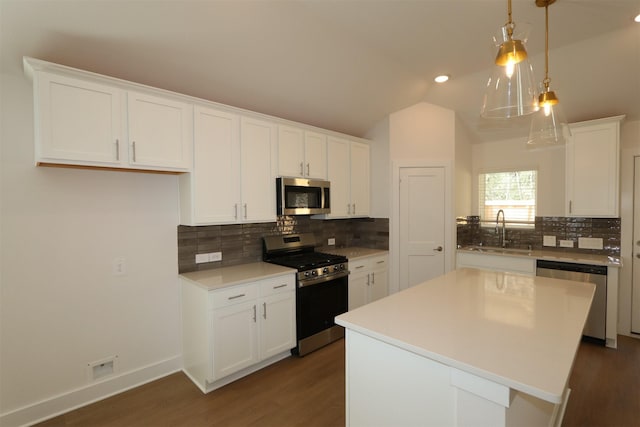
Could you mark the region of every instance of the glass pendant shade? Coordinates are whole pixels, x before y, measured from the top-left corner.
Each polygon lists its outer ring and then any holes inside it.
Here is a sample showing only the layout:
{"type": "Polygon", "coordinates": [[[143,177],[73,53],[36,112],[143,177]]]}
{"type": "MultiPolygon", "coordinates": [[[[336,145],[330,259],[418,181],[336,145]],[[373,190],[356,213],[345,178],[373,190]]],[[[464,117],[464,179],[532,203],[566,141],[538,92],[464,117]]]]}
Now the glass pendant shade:
{"type": "Polygon", "coordinates": [[[529,26],[525,24],[517,27],[513,24],[508,24],[500,28],[497,35],[493,37],[493,42],[498,51],[493,69],[486,86],[481,113],[482,118],[497,119],[506,119],[530,114],[537,111],[537,93],[533,71],[526,52],[525,45],[528,35],[529,26]]]}
{"type": "Polygon", "coordinates": [[[546,91],[541,94],[539,99],[540,109],[532,117],[529,139],[527,142],[527,148],[540,148],[563,145],[567,143],[571,135],[570,129],[563,112],[561,105],[553,91],[546,91]]]}

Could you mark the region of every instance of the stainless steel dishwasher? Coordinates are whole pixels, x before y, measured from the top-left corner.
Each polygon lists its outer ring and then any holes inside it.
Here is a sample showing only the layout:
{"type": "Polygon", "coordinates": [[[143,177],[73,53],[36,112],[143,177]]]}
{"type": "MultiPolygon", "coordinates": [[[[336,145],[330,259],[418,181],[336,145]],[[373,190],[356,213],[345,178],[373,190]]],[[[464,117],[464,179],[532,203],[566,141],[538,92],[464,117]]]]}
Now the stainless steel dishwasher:
{"type": "Polygon", "coordinates": [[[594,338],[604,343],[606,338],[607,274],[607,267],[604,266],[552,261],[538,260],[536,272],[537,276],[568,280],[594,283],[596,288],[593,300],[587,320],[583,331],[583,335],[590,338],[594,338]]]}

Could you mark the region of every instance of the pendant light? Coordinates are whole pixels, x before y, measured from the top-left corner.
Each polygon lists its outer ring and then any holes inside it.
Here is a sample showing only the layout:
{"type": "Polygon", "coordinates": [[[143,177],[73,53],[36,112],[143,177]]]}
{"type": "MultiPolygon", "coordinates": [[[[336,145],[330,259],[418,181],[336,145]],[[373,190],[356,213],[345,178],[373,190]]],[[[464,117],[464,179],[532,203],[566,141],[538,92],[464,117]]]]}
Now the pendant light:
{"type": "Polygon", "coordinates": [[[548,31],[549,27],[548,6],[554,3],[557,0],[536,0],[536,6],[545,8],[545,77],[542,83],[543,88],[538,100],[539,107],[539,111],[534,114],[532,118],[530,133],[527,143],[527,147],[534,148],[565,144],[570,136],[570,130],[555,92],[550,89],[550,79],[548,75],[549,63],[549,54],[548,31]]]}
{"type": "Polygon", "coordinates": [[[525,47],[528,35],[529,25],[524,25],[516,26],[512,19],[511,0],[508,0],[508,21],[493,38],[493,42],[498,49],[493,70],[486,87],[480,117],[492,119],[504,119],[531,114],[537,110],[537,96],[533,71],[525,47]]]}

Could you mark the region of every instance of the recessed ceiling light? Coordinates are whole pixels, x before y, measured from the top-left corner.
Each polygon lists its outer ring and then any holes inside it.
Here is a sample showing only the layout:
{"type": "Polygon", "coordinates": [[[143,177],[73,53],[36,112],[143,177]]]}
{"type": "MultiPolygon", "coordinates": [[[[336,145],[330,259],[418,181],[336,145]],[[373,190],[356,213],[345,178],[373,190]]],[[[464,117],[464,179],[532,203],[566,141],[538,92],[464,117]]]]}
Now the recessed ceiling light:
{"type": "Polygon", "coordinates": [[[640,14],[638,14],[634,19],[634,21],[640,23],[640,14]]]}
{"type": "Polygon", "coordinates": [[[434,78],[435,83],[436,82],[439,83],[443,83],[449,80],[450,76],[446,75],[440,75],[434,78]]]}

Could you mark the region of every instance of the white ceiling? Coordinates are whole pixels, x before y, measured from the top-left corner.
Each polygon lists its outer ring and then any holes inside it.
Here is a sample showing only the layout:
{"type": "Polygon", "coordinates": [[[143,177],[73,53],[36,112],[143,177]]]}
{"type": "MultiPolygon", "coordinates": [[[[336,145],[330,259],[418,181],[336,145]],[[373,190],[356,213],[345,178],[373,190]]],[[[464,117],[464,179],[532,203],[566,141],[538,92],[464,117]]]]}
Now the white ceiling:
{"type": "MultiPolygon", "coordinates": [[[[479,141],[527,135],[527,120],[514,121],[510,131],[487,129],[479,120],[479,109],[494,54],[489,38],[506,20],[506,0],[325,0],[199,1],[109,0],[0,0],[0,69],[7,73],[20,68],[22,55],[34,57],[346,133],[361,136],[390,113],[424,100],[453,110],[479,141]],[[452,81],[438,86],[431,80],[439,73],[451,74],[452,81]]],[[[632,120],[640,120],[640,25],[632,21],[640,11],[640,0],[559,0],[550,7],[550,84],[559,96],[570,122],[621,114],[632,120]]],[[[514,21],[531,23],[533,28],[528,47],[537,81],[543,80],[544,10],[535,6],[534,0],[513,0],[514,21]]]]}

